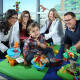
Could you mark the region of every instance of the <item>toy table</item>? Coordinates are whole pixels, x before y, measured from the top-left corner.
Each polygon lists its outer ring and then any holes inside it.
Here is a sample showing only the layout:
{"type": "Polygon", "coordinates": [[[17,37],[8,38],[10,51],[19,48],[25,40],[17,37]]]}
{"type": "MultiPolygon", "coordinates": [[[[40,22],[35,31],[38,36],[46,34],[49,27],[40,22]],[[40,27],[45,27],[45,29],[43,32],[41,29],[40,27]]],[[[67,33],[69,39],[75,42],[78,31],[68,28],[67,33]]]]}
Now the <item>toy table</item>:
{"type": "MultiPolygon", "coordinates": [[[[0,73],[1,73],[10,77],[17,80],[33,80],[31,79],[36,80],[42,80],[46,73],[48,69],[48,67],[45,67],[44,70],[40,71],[36,70],[32,65],[27,67],[26,67],[22,64],[18,64],[12,67],[13,66],[10,66],[9,62],[8,64],[8,59],[6,59],[0,62],[0,73]]],[[[55,46],[52,48],[59,49],[60,46],[55,46]]]]}
{"type": "Polygon", "coordinates": [[[44,67],[46,68],[42,71],[37,71],[32,65],[30,66],[26,66],[26,67],[22,64],[18,64],[12,67],[13,66],[9,66],[11,65],[9,64],[7,59],[6,59],[1,62],[0,63],[0,73],[2,73],[14,79],[19,80],[33,80],[31,79],[36,80],[42,80],[48,69],[48,67],[44,67]]]}
{"type": "MultiPolygon", "coordinates": [[[[57,73],[57,75],[63,79],[64,80],[74,80],[73,77],[74,79],[74,75],[71,74],[65,69],[71,65],[69,64],[66,65],[62,67],[65,67],[63,69],[61,68],[57,73]]],[[[78,77],[80,78],[80,74],[78,77]]]]}

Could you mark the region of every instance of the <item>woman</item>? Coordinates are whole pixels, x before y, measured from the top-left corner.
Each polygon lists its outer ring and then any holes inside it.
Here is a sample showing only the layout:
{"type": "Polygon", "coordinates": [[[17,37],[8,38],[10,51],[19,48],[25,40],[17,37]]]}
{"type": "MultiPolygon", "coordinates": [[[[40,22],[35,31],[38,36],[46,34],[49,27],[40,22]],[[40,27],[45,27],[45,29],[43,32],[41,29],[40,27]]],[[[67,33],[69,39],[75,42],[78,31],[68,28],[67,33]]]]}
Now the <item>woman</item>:
{"type": "Polygon", "coordinates": [[[19,24],[17,20],[18,19],[18,15],[16,11],[14,9],[10,9],[6,12],[4,20],[0,23],[0,58],[5,58],[6,52],[6,51],[9,47],[13,47],[14,43],[17,41],[19,44],[19,24]],[[4,53],[4,54],[3,55],[3,53],[4,53]]]}
{"type": "Polygon", "coordinates": [[[27,28],[30,23],[34,21],[32,20],[29,12],[29,11],[26,10],[22,12],[20,17],[19,22],[20,33],[20,37],[28,37],[29,36],[28,33],[27,28]]]}
{"type": "Polygon", "coordinates": [[[23,48],[24,43],[23,40],[25,39],[27,39],[25,38],[29,36],[27,29],[28,25],[34,21],[32,20],[29,12],[29,11],[26,10],[22,12],[20,17],[19,22],[20,34],[20,46],[22,50],[23,48]]]}
{"type": "Polygon", "coordinates": [[[60,16],[58,14],[56,10],[57,9],[52,8],[52,10],[51,8],[48,14],[48,21],[47,19],[45,23],[40,29],[40,33],[44,33],[45,38],[49,44],[50,43],[53,42],[53,44],[59,45],[63,44],[63,40],[64,34],[62,25],[60,16]]]}

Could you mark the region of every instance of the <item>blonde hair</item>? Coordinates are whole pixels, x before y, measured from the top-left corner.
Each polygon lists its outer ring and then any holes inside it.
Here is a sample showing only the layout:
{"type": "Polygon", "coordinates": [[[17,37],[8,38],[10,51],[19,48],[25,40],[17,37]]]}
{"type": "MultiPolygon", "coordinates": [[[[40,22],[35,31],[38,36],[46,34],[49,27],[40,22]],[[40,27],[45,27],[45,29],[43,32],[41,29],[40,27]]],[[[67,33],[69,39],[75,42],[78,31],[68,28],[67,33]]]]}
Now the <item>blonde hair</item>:
{"type": "Polygon", "coordinates": [[[49,19],[49,15],[52,10],[53,14],[54,17],[59,19],[62,20],[57,11],[55,8],[51,8],[49,11],[48,16],[49,19]]]}

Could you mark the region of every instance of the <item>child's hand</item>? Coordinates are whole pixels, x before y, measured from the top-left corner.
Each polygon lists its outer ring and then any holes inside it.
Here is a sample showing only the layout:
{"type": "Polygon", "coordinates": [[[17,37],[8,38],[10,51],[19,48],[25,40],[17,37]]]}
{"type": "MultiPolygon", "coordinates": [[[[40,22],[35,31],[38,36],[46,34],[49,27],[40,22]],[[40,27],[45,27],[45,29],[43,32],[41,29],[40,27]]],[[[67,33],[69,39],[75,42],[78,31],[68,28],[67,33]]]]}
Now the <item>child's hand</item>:
{"type": "Polygon", "coordinates": [[[36,39],[35,39],[38,46],[40,45],[40,41],[36,39]]]}

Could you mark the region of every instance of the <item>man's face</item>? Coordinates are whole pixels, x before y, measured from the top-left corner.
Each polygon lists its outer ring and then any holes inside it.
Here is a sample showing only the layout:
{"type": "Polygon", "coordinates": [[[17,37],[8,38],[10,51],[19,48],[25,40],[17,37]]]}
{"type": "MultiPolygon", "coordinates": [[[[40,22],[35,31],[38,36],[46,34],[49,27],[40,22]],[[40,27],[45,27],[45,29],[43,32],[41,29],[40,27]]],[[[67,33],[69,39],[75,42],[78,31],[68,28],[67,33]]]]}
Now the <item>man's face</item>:
{"type": "Polygon", "coordinates": [[[76,18],[71,16],[72,15],[67,15],[63,17],[65,18],[64,19],[65,25],[71,29],[73,29],[75,27],[76,23],[76,18]]]}
{"type": "Polygon", "coordinates": [[[40,32],[39,28],[35,26],[35,27],[31,29],[30,34],[34,39],[35,37],[35,39],[39,37],[40,33],[40,32]]]}

